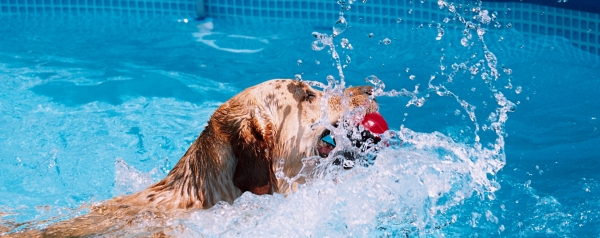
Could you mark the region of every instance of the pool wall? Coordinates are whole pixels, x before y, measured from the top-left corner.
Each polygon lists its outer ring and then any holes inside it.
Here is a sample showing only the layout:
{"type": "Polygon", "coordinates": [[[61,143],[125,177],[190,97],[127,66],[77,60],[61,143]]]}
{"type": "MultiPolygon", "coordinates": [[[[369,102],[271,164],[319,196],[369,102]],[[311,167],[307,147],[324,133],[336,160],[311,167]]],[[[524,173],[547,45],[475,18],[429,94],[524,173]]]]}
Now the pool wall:
{"type": "Polygon", "coordinates": [[[3,15],[16,15],[20,16],[37,15],[49,15],[68,14],[73,15],[96,14],[136,15],[143,16],[149,16],[166,15],[182,17],[196,16],[196,0],[142,0],[134,1],[112,0],[0,0],[0,13],[3,15]]]}
{"type": "MultiPolygon", "coordinates": [[[[511,27],[520,32],[527,34],[559,36],[567,38],[576,46],[595,54],[600,54],[600,15],[592,13],[532,4],[508,2],[484,2],[482,7],[492,12],[496,11],[502,24],[501,28],[511,27]]],[[[206,0],[207,15],[218,19],[225,19],[250,17],[276,21],[290,19],[318,24],[324,24],[336,19],[340,8],[336,1],[276,1],[206,0]]],[[[359,1],[351,6],[359,11],[349,11],[348,17],[350,22],[360,22],[373,25],[398,24],[398,17],[403,21],[425,23],[440,22],[449,15],[440,10],[437,1],[427,1],[393,0],[369,0],[366,5],[359,1]],[[353,12],[361,12],[360,16],[351,14],[353,12]]],[[[473,5],[475,1],[447,1],[473,5]]]]}
{"type": "MultiPolygon", "coordinates": [[[[311,23],[324,25],[336,19],[339,11],[339,6],[336,1],[308,0],[302,1],[280,0],[255,0],[251,1],[237,0],[205,0],[203,8],[194,0],[144,0],[130,1],[108,0],[0,0],[0,14],[5,15],[75,14],[128,14],[146,16],[166,15],[180,17],[196,17],[200,14],[219,19],[241,19],[249,17],[275,21],[280,20],[296,20],[303,23],[311,23]]],[[[583,50],[596,54],[600,54],[600,14],[532,4],[511,2],[483,2],[483,8],[497,13],[503,28],[511,27],[520,32],[526,34],[557,36],[564,37],[583,50]]],[[[440,22],[449,15],[439,10],[439,6],[436,1],[384,0],[369,0],[365,5],[360,0],[350,6],[357,9],[348,12],[347,17],[350,22],[360,22],[373,25],[398,24],[399,18],[404,22],[418,22],[425,23],[440,22]],[[360,16],[351,12],[361,12],[360,16]]],[[[450,2],[475,5],[475,1],[458,0],[450,2]]]]}

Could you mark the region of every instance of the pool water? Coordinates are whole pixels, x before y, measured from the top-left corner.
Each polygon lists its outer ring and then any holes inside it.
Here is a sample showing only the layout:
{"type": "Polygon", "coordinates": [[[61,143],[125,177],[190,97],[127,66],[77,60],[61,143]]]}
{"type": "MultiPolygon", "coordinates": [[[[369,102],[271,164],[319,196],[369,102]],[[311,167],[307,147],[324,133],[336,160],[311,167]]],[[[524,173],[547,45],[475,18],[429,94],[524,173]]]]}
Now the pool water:
{"type": "Polygon", "coordinates": [[[333,20],[317,25],[289,22],[222,20],[145,19],[123,16],[42,16],[30,18],[2,17],[0,29],[0,119],[0,222],[11,231],[43,227],[51,222],[87,212],[79,206],[138,191],[163,178],[200,133],[212,112],[222,103],[245,88],[273,78],[299,78],[327,83],[328,75],[349,85],[364,85],[383,80],[385,93],[403,92],[401,96],[379,96],[381,112],[392,129],[391,141],[402,142],[383,149],[372,166],[321,176],[289,196],[245,194],[233,204],[220,204],[208,210],[195,210],[160,224],[167,227],[185,227],[172,232],[180,236],[370,236],[547,236],[592,237],[600,235],[600,135],[600,101],[596,97],[600,79],[600,57],[584,52],[559,37],[526,35],[509,28],[499,28],[473,20],[473,24],[488,31],[467,30],[454,13],[449,15],[451,22],[435,19],[431,25],[404,21],[394,25],[370,26],[351,21],[348,27],[333,20]],[[340,35],[329,39],[334,30],[340,35]]]}

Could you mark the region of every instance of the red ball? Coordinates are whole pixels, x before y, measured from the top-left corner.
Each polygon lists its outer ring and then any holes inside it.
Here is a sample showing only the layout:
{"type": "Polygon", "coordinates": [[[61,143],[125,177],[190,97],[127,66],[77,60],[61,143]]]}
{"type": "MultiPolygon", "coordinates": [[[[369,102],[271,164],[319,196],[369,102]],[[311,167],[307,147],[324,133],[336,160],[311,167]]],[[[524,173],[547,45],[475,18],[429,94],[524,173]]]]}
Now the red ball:
{"type": "Polygon", "coordinates": [[[362,126],[371,132],[377,134],[381,134],[390,129],[389,128],[387,124],[387,123],[380,113],[374,112],[376,113],[370,113],[366,114],[362,122],[361,123],[362,126]]]}

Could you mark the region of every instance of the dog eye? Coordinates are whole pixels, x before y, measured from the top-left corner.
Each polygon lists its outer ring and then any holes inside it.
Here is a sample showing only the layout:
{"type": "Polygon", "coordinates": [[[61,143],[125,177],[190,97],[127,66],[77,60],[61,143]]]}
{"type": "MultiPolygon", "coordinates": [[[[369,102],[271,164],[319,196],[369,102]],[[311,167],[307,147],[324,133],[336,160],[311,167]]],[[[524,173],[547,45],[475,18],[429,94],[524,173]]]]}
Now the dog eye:
{"type": "Polygon", "coordinates": [[[308,91],[307,89],[306,94],[305,100],[311,102],[312,102],[312,100],[316,98],[316,97],[315,93],[309,90],[308,91]]]}

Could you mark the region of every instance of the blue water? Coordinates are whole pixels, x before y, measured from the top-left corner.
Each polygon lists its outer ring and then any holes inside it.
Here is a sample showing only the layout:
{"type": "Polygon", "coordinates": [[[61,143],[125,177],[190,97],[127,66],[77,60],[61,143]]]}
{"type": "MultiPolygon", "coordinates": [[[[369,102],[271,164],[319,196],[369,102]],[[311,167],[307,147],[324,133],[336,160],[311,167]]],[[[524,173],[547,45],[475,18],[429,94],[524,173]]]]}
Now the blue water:
{"type": "Polygon", "coordinates": [[[326,83],[329,75],[350,85],[370,84],[364,80],[372,75],[385,82],[385,92],[406,90],[412,96],[378,97],[382,112],[401,145],[385,148],[378,156],[374,165],[316,179],[288,197],[245,194],[232,205],[222,204],[208,210],[191,211],[184,216],[171,219],[162,226],[185,227],[182,236],[378,236],[516,236],[597,237],[600,232],[600,131],[600,101],[596,97],[600,79],[600,57],[580,50],[561,37],[526,35],[512,29],[474,22],[487,30],[480,39],[475,30],[468,30],[472,37],[463,42],[465,25],[446,9],[440,9],[452,20],[432,19],[432,24],[403,21],[395,25],[365,26],[358,22],[349,22],[350,28],[340,28],[335,19],[315,25],[292,22],[229,21],[217,19],[211,22],[183,21],[179,19],[143,19],[128,17],[88,16],[84,17],[44,16],[37,18],[2,18],[0,48],[0,223],[15,230],[42,226],[86,211],[76,210],[82,205],[141,190],[164,177],[200,132],[211,114],[220,104],[246,87],[274,78],[300,78],[326,83]],[[333,39],[334,49],[316,41],[317,50],[313,50],[314,32],[330,35],[334,25],[343,31],[333,39]],[[494,61],[500,77],[492,77],[494,61]],[[332,55],[338,53],[340,70],[332,55]],[[352,49],[341,42],[348,39],[352,49]]]}

